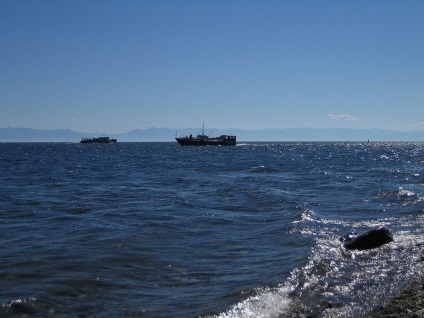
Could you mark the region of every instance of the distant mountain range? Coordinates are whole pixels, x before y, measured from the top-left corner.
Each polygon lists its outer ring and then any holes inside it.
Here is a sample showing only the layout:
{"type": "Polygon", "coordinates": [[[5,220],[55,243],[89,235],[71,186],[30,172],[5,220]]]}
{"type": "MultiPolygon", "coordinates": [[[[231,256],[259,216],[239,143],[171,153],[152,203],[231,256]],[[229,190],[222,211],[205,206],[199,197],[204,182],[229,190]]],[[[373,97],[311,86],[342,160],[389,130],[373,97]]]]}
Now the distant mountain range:
{"type": "MultiPolygon", "coordinates": [[[[205,132],[213,136],[224,134],[237,135],[237,142],[248,141],[368,141],[424,141],[424,131],[402,131],[371,129],[324,129],[297,128],[293,129],[274,129],[252,130],[230,129],[223,130],[219,129],[210,129],[205,132]]],[[[98,137],[103,135],[99,133],[81,133],[66,129],[48,130],[43,130],[27,128],[0,128],[0,142],[79,142],[82,137],[98,137]]],[[[195,135],[201,132],[200,128],[190,129],[149,128],[144,130],[138,129],[126,133],[109,135],[109,137],[117,138],[119,142],[173,142],[176,134],[179,136],[183,136],[191,134],[195,135]]]]}

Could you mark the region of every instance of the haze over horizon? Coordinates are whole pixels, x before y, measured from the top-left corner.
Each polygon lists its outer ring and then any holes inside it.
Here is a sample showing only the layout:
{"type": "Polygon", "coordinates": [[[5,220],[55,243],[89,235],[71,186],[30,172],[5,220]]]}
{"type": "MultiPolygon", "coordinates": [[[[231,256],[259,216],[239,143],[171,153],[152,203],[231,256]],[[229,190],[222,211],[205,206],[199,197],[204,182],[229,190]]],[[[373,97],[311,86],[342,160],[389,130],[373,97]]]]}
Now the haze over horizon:
{"type": "Polygon", "coordinates": [[[378,129],[405,131],[415,130],[424,131],[424,43],[421,39],[424,32],[424,2],[420,1],[287,1],[177,1],[56,1],[50,0],[36,1],[0,1],[0,97],[0,127],[25,127],[44,130],[67,129],[82,132],[120,133],[153,127],[183,128],[200,127],[204,121],[207,127],[243,129],[330,128],[378,129]]]}

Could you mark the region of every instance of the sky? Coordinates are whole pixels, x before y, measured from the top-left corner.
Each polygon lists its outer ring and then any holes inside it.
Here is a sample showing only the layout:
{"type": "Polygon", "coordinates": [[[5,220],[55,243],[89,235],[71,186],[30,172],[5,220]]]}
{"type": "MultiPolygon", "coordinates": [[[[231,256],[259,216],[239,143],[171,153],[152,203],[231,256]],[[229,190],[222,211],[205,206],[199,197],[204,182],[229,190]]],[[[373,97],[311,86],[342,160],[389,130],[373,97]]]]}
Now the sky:
{"type": "Polygon", "coordinates": [[[218,129],[351,128],[363,129],[424,130],[424,0],[256,0],[157,0],[72,0],[1,0],[0,5],[0,128],[70,129],[81,132],[125,133],[132,130],[163,127],[179,129],[205,126],[218,129]]]}

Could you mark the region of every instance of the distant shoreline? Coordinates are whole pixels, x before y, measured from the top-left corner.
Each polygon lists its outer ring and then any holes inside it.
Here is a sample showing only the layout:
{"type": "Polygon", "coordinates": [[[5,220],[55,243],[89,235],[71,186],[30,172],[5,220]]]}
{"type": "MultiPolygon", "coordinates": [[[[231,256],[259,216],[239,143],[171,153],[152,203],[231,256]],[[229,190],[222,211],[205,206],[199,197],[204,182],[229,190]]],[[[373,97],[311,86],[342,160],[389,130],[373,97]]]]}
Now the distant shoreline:
{"type": "MultiPolygon", "coordinates": [[[[342,141],[351,142],[384,142],[409,141],[413,142],[424,141],[424,131],[403,131],[372,129],[363,129],[329,128],[323,129],[301,128],[265,129],[250,130],[238,129],[216,129],[212,128],[204,131],[208,135],[211,131],[215,135],[236,135],[238,142],[310,142],[314,141],[323,142],[342,141]]],[[[175,135],[184,135],[195,134],[199,132],[199,128],[178,129],[162,128],[137,129],[124,133],[113,134],[108,132],[98,133],[83,133],[67,129],[46,130],[26,128],[0,128],[0,142],[79,142],[82,137],[98,137],[107,134],[121,142],[174,142],[175,135]]]]}

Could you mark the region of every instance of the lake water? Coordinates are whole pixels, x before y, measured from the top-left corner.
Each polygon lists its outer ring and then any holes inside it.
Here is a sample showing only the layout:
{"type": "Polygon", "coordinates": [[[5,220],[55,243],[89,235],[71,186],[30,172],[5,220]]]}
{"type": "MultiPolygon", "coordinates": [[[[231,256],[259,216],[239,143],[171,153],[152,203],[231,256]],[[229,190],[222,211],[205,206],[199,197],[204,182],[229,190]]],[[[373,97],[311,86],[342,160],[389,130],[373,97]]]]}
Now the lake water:
{"type": "Polygon", "coordinates": [[[1,143],[0,151],[0,317],[30,316],[35,317],[349,317],[359,317],[382,305],[423,272],[423,262],[419,262],[423,251],[424,197],[424,143],[322,143],[318,142],[240,143],[235,147],[180,147],[175,143],[123,143],[111,144],[33,143],[1,143]],[[385,226],[393,234],[394,242],[373,250],[349,251],[342,247],[338,238],[353,230],[362,233],[377,226],[385,226]]]}

